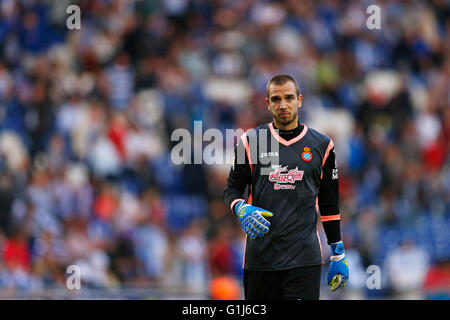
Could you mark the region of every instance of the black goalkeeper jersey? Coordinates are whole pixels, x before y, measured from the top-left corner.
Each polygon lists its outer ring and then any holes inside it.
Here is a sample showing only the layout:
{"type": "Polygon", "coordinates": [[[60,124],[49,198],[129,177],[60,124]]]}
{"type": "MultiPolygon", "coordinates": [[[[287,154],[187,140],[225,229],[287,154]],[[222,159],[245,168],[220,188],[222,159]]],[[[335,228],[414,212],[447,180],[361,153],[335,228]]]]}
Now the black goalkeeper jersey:
{"type": "MultiPolygon", "coordinates": [[[[248,204],[273,211],[273,217],[267,218],[270,222],[269,232],[263,237],[252,239],[247,237],[244,262],[244,268],[257,271],[281,270],[301,266],[319,265],[323,263],[320,240],[318,236],[317,225],[319,207],[322,221],[334,223],[340,219],[338,201],[338,175],[335,158],[333,141],[329,137],[303,125],[299,126],[297,134],[287,140],[274,127],[273,122],[248,131],[242,136],[235,149],[235,159],[229,175],[224,193],[224,199],[232,211],[235,204],[242,199],[248,185],[248,204]]],[[[327,233],[328,243],[340,241],[340,234],[333,234],[331,240],[327,233]]]]}

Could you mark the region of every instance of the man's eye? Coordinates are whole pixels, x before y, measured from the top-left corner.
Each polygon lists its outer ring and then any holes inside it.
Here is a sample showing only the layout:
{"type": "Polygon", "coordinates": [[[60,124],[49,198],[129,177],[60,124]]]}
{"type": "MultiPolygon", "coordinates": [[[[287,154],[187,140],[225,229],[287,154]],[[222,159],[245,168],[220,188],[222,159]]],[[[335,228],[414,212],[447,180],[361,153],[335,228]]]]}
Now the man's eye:
{"type": "Polygon", "coordinates": [[[279,102],[280,100],[280,98],[279,97],[276,97],[272,98],[272,101],[275,102],[279,102]]]}

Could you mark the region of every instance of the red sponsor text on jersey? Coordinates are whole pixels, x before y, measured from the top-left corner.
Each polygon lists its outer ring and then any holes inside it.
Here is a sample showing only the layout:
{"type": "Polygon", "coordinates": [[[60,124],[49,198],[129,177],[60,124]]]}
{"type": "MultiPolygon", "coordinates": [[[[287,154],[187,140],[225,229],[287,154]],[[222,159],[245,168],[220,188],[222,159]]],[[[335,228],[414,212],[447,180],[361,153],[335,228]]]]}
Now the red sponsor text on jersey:
{"type": "Polygon", "coordinates": [[[286,167],[278,168],[273,172],[272,171],[269,175],[269,181],[273,182],[282,183],[294,183],[297,181],[301,181],[303,177],[304,171],[302,170],[298,170],[298,166],[294,169],[288,170],[286,165],[286,167]],[[287,172],[285,171],[289,171],[286,173],[281,173],[283,172],[287,172]]]}

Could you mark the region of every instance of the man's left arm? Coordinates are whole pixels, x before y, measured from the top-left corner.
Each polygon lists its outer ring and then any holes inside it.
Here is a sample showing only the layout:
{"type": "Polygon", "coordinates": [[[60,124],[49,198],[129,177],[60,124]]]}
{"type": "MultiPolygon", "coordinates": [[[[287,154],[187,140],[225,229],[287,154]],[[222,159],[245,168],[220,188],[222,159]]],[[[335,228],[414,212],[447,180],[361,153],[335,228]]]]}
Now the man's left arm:
{"type": "Polygon", "coordinates": [[[333,143],[331,139],[325,154],[322,170],[322,174],[318,198],[318,204],[322,223],[327,239],[327,243],[331,246],[332,255],[330,258],[330,263],[327,282],[330,288],[333,291],[347,284],[349,274],[345,252],[344,245],[341,239],[340,228],[339,193],[339,179],[333,143]]]}

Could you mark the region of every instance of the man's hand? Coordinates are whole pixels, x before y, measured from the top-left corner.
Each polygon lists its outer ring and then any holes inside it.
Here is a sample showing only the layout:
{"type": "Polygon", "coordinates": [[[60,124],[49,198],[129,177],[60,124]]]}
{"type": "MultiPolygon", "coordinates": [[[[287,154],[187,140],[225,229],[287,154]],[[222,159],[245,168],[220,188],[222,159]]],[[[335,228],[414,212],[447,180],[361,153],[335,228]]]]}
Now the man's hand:
{"type": "Polygon", "coordinates": [[[268,232],[270,223],[263,217],[272,217],[274,214],[264,209],[246,204],[243,200],[236,204],[234,208],[235,214],[239,217],[242,228],[247,235],[254,239],[258,236],[262,237],[266,233],[268,232]]]}
{"type": "Polygon", "coordinates": [[[332,255],[330,258],[330,264],[329,268],[327,281],[331,291],[334,291],[341,287],[345,287],[347,283],[349,276],[349,272],[347,262],[345,255],[345,251],[343,242],[341,241],[336,243],[332,243],[331,246],[332,255]]]}

